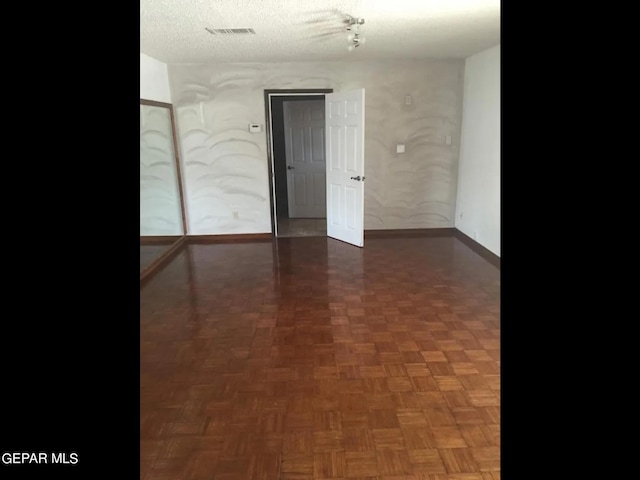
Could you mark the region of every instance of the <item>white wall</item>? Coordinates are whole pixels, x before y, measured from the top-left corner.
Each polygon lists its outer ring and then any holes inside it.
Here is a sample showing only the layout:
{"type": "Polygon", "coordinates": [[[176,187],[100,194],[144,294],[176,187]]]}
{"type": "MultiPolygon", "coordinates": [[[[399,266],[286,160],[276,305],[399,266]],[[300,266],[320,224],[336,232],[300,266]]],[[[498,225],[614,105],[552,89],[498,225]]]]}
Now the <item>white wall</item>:
{"type": "Polygon", "coordinates": [[[140,99],[154,100],[167,103],[171,103],[171,99],[168,74],[168,69],[167,65],[145,54],[140,53],[140,99]]]}
{"type": "Polygon", "coordinates": [[[271,232],[269,179],[266,132],[248,133],[249,122],[265,123],[264,89],[332,88],[336,91],[365,87],[365,229],[437,228],[454,226],[458,151],[462,106],[463,60],[446,61],[283,63],[263,63],[196,65],[169,65],[169,75],[173,102],[176,112],[190,235],[271,232]],[[396,154],[396,143],[406,144],[406,154],[396,154]],[[412,105],[405,105],[405,95],[412,95],[412,105]],[[446,136],[451,136],[452,144],[446,145],[446,136]]]}
{"type": "Polygon", "coordinates": [[[500,257],[500,164],[501,160],[500,141],[500,44],[466,59],[465,63],[462,125],[456,206],[455,227],[500,257]]]}

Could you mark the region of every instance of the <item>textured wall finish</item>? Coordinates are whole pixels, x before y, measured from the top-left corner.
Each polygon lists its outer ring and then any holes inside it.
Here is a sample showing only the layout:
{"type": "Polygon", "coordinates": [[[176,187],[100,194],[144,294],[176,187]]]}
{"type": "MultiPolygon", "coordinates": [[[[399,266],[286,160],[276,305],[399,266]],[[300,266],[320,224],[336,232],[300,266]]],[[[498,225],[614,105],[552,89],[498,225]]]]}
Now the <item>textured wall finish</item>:
{"type": "Polygon", "coordinates": [[[365,87],[365,229],[435,228],[453,226],[456,191],[458,142],[461,120],[463,61],[444,61],[385,62],[265,63],[202,65],[169,65],[169,75],[173,100],[176,110],[185,184],[190,234],[260,233],[271,232],[266,129],[259,133],[248,133],[249,122],[265,123],[264,89],[303,89],[332,88],[336,91],[365,87]],[[395,154],[398,143],[406,145],[406,153],[395,154]],[[411,95],[411,104],[404,103],[406,95],[411,95]]]}
{"type": "Polygon", "coordinates": [[[140,105],[140,236],[169,235],[182,235],[181,211],[171,125],[170,112],[167,108],[145,105],[140,105]]]}

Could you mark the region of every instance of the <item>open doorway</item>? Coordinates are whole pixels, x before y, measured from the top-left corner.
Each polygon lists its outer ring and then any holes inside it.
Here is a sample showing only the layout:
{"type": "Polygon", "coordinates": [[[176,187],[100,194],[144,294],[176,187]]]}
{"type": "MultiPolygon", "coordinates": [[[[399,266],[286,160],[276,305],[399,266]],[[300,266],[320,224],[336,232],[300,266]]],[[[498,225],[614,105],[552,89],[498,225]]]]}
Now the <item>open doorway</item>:
{"type": "Polygon", "coordinates": [[[324,114],[324,93],[331,93],[333,89],[319,90],[265,90],[265,104],[267,111],[267,126],[268,146],[270,150],[269,160],[270,176],[272,230],[277,237],[326,236],[326,180],[324,114]]]}

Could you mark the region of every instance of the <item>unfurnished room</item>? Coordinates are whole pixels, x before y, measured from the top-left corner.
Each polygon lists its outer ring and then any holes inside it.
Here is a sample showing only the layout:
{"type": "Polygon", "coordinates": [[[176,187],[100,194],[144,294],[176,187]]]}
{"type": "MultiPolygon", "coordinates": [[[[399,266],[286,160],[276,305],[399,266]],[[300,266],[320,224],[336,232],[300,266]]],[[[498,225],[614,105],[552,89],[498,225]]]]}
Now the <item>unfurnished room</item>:
{"type": "Polygon", "coordinates": [[[500,2],[496,0],[272,0],[162,1],[140,1],[140,480],[363,479],[498,480],[501,474],[500,213],[500,2]]]}

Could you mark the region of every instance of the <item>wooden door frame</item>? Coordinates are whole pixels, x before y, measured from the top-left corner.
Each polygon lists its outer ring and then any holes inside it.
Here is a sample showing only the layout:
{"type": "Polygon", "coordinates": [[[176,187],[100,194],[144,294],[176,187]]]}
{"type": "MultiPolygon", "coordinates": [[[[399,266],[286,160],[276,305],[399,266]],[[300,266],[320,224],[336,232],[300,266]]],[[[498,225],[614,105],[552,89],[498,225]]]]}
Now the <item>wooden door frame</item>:
{"type": "Polygon", "coordinates": [[[327,89],[265,89],[264,93],[266,128],[267,151],[268,167],[269,171],[268,175],[270,196],[270,209],[272,236],[277,237],[277,221],[276,202],[275,179],[275,166],[273,156],[273,143],[272,126],[273,118],[271,108],[271,97],[278,96],[311,96],[315,95],[324,97],[327,93],[333,93],[333,88],[327,89]]]}

